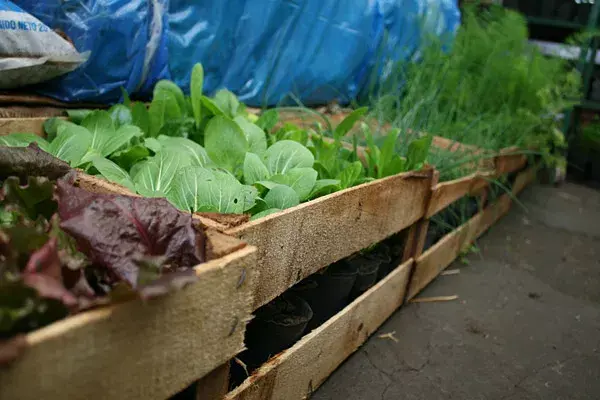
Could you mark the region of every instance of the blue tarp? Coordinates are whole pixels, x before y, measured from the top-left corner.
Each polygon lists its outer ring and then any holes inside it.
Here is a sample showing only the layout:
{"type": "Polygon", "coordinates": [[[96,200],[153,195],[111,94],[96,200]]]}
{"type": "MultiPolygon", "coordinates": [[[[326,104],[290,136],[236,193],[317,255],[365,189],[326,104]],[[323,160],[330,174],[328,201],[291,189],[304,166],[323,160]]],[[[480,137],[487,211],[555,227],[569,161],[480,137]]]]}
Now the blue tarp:
{"type": "Polygon", "coordinates": [[[71,39],[79,52],[90,51],[90,58],[75,71],[36,87],[36,91],[66,101],[89,101],[108,102],[120,100],[122,86],[130,93],[147,90],[159,79],[168,77],[168,56],[165,30],[167,26],[166,0],[13,0],[13,2],[53,29],[60,29],[71,39]]]}
{"type": "Polygon", "coordinates": [[[194,2],[186,0],[76,0],[14,0],[17,4],[53,28],[60,28],[69,35],[80,52],[91,50],[91,58],[78,70],[42,86],[39,91],[63,100],[116,101],[120,96],[119,86],[123,86],[130,92],[146,92],[159,78],[171,78],[185,90],[189,84],[190,71],[195,63],[201,62],[205,70],[205,91],[210,93],[221,88],[229,88],[249,105],[271,105],[299,100],[306,104],[323,104],[337,98],[342,103],[353,99],[367,83],[375,67],[379,74],[385,74],[385,61],[396,61],[410,58],[418,51],[422,38],[429,34],[439,36],[452,34],[458,26],[461,17],[455,0],[199,0],[194,2]]]}

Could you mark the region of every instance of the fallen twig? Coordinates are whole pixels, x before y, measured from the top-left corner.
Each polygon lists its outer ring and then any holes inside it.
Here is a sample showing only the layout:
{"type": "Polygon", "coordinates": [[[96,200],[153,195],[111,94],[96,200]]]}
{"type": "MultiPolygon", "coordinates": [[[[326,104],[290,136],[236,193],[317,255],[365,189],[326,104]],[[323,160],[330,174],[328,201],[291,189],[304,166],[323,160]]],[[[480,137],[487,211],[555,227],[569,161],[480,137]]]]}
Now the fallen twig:
{"type": "Polygon", "coordinates": [[[449,296],[439,296],[427,297],[415,298],[409,301],[412,303],[433,302],[437,302],[452,301],[457,299],[460,297],[457,295],[453,295],[449,296]]]}
{"type": "Polygon", "coordinates": [[[379,338],[384,339],[388,339],[392,340],[397,343],[400,341],[394,336],[396,332],[397,331],[393,331],[391,332],[390,332],[378,335],[379,338]]]}
{"type": "Polygon", "coordinates": [[[450,270],[446,270],[441,273],[441,275],[453,275],[460,274],[460,269],[452,269],[450,270]]]}

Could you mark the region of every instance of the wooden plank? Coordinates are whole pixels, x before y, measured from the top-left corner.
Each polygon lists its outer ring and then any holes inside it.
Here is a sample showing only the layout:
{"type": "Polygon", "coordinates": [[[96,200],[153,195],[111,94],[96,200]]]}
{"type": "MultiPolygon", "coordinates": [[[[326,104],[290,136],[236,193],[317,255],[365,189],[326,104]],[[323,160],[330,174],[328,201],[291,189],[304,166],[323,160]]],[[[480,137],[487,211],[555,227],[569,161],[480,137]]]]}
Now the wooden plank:
{"type": "Polygon", "coordinates": [[[230,363],[228,362],[214,370],[197,382],[196,387],[196,400],[215,400],[222,399],[227,394],[229,387],[230,363]]]}
{"type": "Polygon", "coordinates": [[[490,181],[493,177],[495,173],[477,172],[468,176],[450,181],[440,183],[434,186],[433,191],[425,217],[429,218],[447,207],[451,204],[464,196],[477,194],[489,185],[490,181]]]}
{"type": "Polygon", "coordinates": [[[57,322],[27,335],[28,347],[22,357],[0,372],[0,391],[2,398],[23,400],[34,399],[91,399],[100,397],[110,399],[164,399],[178,392],[222,364],[243,349],[245,325],[251,311],[252,267],[255,261],[255,248],[248,246],[227,256],[197,266],[198,282],[175,293],[146,302],[137,300],[85,312],[57,322]]]}
{"type": "Polygon", "coordinates": [[[512,190],[513,195],[517,195],[530,184],[535,180],[537,173],[537,169],[535,166],[531,166],[522,172],[518,174],[513,185],[512,190]]]}
{"type": "Polygon", "coordinates": [[[411,299],[423,289],[443,271],[447,267],[483,233],[491,226],[502,216],[508,212],[511,204],[511,198],[509,194],[505,194],[498,199],[497,202],[477,214],[464,224],[449,234],[444,237],[437,243],[416,259],[415,268],[409,286],[407,299],[411,299]]]}
{"type": "Polygon", "coordinates": [[[261,277],[256,288],[255,297],[255,308],[260,307],[276,297],[302,279],[335,262],[384,239],[410,226],[423,217],[425,210],[425,201],[430,188],[433,170],[421,172],[410,172],[378,180],[334,193],[225,231],[258,248],[257,268],[261,277]]]}
{"type": "MultiPolygon", "coordinates": [[[[430,220],[424,216],[423,218],[409,228],[407,239],[406,238],[402,260],[405,261],[411,258],[417,258],[422,252],[424,248],[426,240],[428,227],[429,227],[430,220]]],[[[431,181],[432,188],[437,186],[439,181],[439,171],[434,171],[431,181]]],[[[424,199],[425,204],[430,204],[432,200],[433,190],[429,190],[424,199]]]]}
{"type": "Polygon", "coordinates": [[[0,136],[9,134],[14,133],[33,133],[44,138],[45,134],[43,127],[43,124],[47,117],[42,117],[24,118],[21,117],[17,118],[0,118],[0,136]]]}
{"type": "Polygon", "coordinates": [[[110,105],[99,103],[86,103],[82,102],[74,103],[69,103],[54,99],[54,98],[27,92],[17,92],[13,90],[9,91],[0,91],[0,104],[7,105],[12,105],[16,104],[32,106],[36,106],[41,105],[62,108],[108,108],[110,105]]]}
{"type": "Polygon", "coordinates": [[[43,117],[48,118],[52,117],[65,116],[65,109],[61,108],[42,106],[34,106],[36,107],[17,105],[11,105],[9,106],[0,106],[0,118],[26,118],[43,117]]]}
{"type": "Polygon", "coordinates": [[[495,157],[494,161],[496,174],[499,176],[504,175],[521,170],[525,167],[527,163],[527,159],[526,155],[522,153],[522,150],[517,147],[509,147],[501,150],[500,154],[495,157]]]}
{"type": "Polygon", "coordinates": [[[292,347],[269,360],[237,388],[226,395],[225,400],[291,400],[306,398],[324,382],[326,378],[372,334],[376,331],[395,310],[402,305],[409,273],[413,263],[412,259],[397,268],[385,278],[325,323],[304,337],[292,347]]]}

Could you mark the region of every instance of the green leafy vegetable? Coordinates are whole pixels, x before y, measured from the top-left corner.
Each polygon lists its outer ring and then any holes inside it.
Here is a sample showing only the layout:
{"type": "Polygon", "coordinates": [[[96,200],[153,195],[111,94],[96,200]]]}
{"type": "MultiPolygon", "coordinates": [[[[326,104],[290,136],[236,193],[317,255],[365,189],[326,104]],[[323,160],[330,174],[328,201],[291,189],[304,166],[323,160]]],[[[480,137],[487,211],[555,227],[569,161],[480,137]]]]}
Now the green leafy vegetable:
{"type": "Polygon", "coordinates": [[[277,208],[271,208],[263,211],[259,212],[252,216],[250,220],[255,220],[264,217],[268,215],[274,214],[281,211],[283,211],[277,208]]]}
{"type": "Polygon", "coordinates": [[[314,162],[314,156],[309,150],[298,142],[287,140],[282,140],[269,147],[265,153],[265,159],[267,168],[271,175],[284,174],[289,170],[295,168],[312,167],[314,162]]]}
{"type": "Polygon", "coordinates": [[[131,177],[135,185],[136,191],[144,196],[153,197],[165,197],[170,188],[175,175],[180,167],[182,161],[178,154],[171,151],[161,151],[154,156],[133,166],[130,172],[131,177]]]}
{"type": "Polygon", "coordinates": [[[63,125],[61,124],[58,128],[58,132],[56,137],[50,144],[48,149],[51,154],[67,162],[72,166],[78,166],[81,160],[91,146],[92,144],[92,136],[88,130],[83,127],[63,125]]]}
{"type": "Polygon", "coordinates": [[[225,89],[223,89],[218,91],[215,95],[214,100],[214,104],[227,116],[233,119],[237,116],[240,108],[240,104],[236,96],[231,92],[225,89]]]}
{"type": "Polygon", "coordinates": [[[136,102],[132,104],[131,110],[132,120],[132,124],[138,126],[146,136],[150,134],[150,117],[149,112],[144,103],[136,102]]]}
{"type": "Polygon", "coordinates": [[[272,110],[267,110],[263,112],[255,123],[259,127],[265,131],[270,132],[274,128],[278,121],[279,116],[277,110],[271,109],[272,110]]]}
{"type": "Polygon", "coordinates": [[[303,167],[301,168],[295,168],[288,170],[284,175],[275,175],[269,178],[271,181],[291,187],[297,194],[300,201],[306,201],[310,196],[317,180],[317,171],[312,168],[303,167]]]}
{"type": "Polygon", "coordinates": [[[353,111],[335,128],[334,133],[334,138],[337,140],[341,140],[342,137],[348,133],[360,118],[365,115],[368,111],[368,107],[363,107],[357,109],[353,111]]]}
{"type": "Polygon", "coordinates": [[[81,123],[92,111],[93,110],[85,109],[68,109],[66,110],[65,110],[67,115],[68,115],[70,121],[76,124],[81,124],[81,123]]]}
{"type": "Polygon", "coordinates": [[[175,95],[170,90],[155,90],[153,99],[149,108],[149,136],[156,137],[165,123],[170,120],[178,119],[182,117],[182,111],[175,95]]]}
{"type": "Polygon", "coordinates": [[[256,154],[262,156],[265,152],[267,148],[267,140],[264,131],[256,125],[252,123],[243,116],[237,116],[234,120],[239,126],[245,134],[248,144],[248,151],[256,154]]]}
{"type": "Polygon", "coordinates": [[[300,201],[297,193],[291,187],[284,185],[275,185],[267,194],[264,199],[268,207],[272,209],[284,209],[293,207],[299,204],[300,201]]]}
{"type": "Polygon", "coordinates": [[[134,192],[136,191],[135,185],[128,173],[117,165],[117,164],[101,156],[97,155],[91,158],[92,165],[99,171],[102,176],[109,180],[124,186],[134,192]]]}
{"type": "Polygon", "coordinates": [[[248,152],[245,157],[243,169],[244,180],[246,184],[253,184],[258,181],[262,181],[268,179],[270,175],[268,170],[258,155],[250,152],[248,152]]]}
{"type": "Polygon", "coordinates": [[[220,167],[225,168],[234,174],[244,161],[245,155],[248,150],[248,142],[244,133],[236,123],[227,117],[217,116],[210,120],[205,131],[205,148],[211,160],[220,167]]]}
{"type": "Polygon", "coordinates": [[[251,187],[242,184],[233,176],[226,172],[218,170],[212,170],[200,167],[189,167],[179,171],[168,195],[168,199],[179,208],[188,211],[199,211],[207,209],[213,209],[221,213],[235,213],[240,214],[254,206],[257,191],[251,187]]]}
{"type": "Polygon", "coordinates": [[[49,143],[44,139],[34,134],[30,133],[15,133],[8,135],[4,136],[0,136],[0,145],[8,146],[13,147],[27,147],[31,143],[36,143],[43,151],[48,151],[49,147],[49,143]]]}
{"type": "Polygon", "coordinates": [[[190,94],[192,106],[193,113],[197,128],[201,125],[202,118],[202,99],[203,87],[204,73],[203,68],[201,64],[198,63],[194,65],[192,70],[190,84],[190,94]]]}

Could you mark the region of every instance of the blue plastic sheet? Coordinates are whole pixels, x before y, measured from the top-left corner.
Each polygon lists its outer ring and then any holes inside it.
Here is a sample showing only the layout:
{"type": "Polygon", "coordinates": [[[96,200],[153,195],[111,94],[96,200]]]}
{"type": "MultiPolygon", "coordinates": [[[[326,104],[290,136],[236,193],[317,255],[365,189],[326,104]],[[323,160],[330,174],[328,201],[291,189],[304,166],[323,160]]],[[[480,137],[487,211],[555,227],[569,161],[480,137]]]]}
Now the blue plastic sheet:
{"type": "Polygon", "coordinates": [[[121,86],[129,92],[149,93],[152,86],[159,78],[171,78],[187,92],[191,68],[200,61],[205,69],[205,92],[212,93],[221,88],[228,88],[250,105],[272,105],[286,103],[323,104],[335,99],[342,103],[352,100],[376,77],[385,77],[390,63],[413,58],[427,35],[452,36],[459,24],[460,16],[455,0],[130,0],[14,0],[17,4],[51,27],[63,30],[73,41],[80,52],[91,50],[91,58],[76,71],[38,87],[39,92],[68,101],[118,101],[121,86]]]}
{"type": "Polygon", "coordinates": [[[53,29],[60,29],[71,39],[79,52],[92,51],[89,60],[74,71],[64,76],[45,83],[35,88],[38,92],[66,101],[91,101],[106,102],[117,101],[121,96],[121,86],[129,92],[147,92],[159,78],[168,78],[167,36],[165,30],[167,26],[166,0],[13,0],[17,5],[34,16],[53,29]]]}
{"type": "Polygon", "coordinates": [[[205,68],[205,87],[208,93],[220,88],[229,88],[245,102],[252,105],[272,105],[299,100],[305,104],[323,104],[335,99],[343,103],[353,100],[372,75],[373,68],[385,75],[384,63],[410,59],[418,50],[421,39],[427,35],[452,35],[458,27],[460,16],[456,2],[451,0],[240,0],[189,2],[185,0],[171,0],[169,8],[169,46],[171,75],[184,90],[189,84],[189,73],[194,63],[202,62],[205,68]]]}

